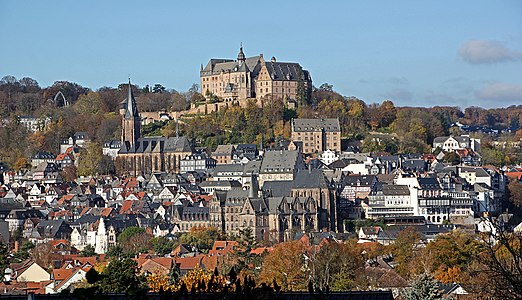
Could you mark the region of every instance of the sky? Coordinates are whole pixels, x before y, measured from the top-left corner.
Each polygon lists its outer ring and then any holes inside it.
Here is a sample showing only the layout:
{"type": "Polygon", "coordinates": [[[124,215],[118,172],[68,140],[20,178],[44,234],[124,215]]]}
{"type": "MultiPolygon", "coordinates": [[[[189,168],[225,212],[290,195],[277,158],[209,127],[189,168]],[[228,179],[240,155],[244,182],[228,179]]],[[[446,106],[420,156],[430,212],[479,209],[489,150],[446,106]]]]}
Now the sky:
{"type": "Polygon", "coordinates": [[[72,81],[95,90],[104,86],[116,86],[131,77],[132,82],[141,86],[159,83],[168,88],[185,91],[194,83],[199,83],[199,68],[213,58],[236,58],[241,42],[248,57],[263,53],[265,58],[275,56],[278,61],[298,62],[310,72],[315,87],[328,82],[341,95],[358,97],[368,103],[380,103],[388,98],[398,106],[480,106],[488,108],[522,104],[522,1],[441,0],[435,1],[218,1],[132,1],[0,0],[0,76],[32,77],[44,88],[59,80],[72,81]]]}

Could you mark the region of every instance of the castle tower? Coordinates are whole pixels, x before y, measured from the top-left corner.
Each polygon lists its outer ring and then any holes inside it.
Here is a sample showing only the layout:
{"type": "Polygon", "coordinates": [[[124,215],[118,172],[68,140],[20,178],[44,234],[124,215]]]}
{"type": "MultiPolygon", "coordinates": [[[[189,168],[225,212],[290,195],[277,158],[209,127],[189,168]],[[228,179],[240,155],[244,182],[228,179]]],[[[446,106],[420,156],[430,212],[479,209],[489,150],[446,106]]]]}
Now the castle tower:
{"type": "Polygon", "coordinates": [[[246,57],[243,51],[242,43],[241,42],[240,50],[238,54],[237,60],[239,64],[240,65],[241,65],[245,62],[246,58],[246,57]]]}
{"type": "Polygon", "coordinates": [[[135,98],[133,96],[131,83],[129,78],[128,92],[128,96],[126,100],[124,109],[122,112],[122,132],[121,137],[122,143],[129,142],[131,146],[134,146],[137,142],[141,135],[140,122],[140,116],[139,116],[135,98]]]}

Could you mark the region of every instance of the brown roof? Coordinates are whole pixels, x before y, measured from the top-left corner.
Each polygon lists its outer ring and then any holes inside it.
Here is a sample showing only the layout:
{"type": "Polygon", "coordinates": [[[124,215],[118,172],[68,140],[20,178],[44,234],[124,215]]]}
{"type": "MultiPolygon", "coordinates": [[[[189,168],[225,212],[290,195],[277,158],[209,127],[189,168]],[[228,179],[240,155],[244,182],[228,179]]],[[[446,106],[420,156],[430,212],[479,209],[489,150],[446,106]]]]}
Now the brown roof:
{"type": "Polygon", "coordinates": [[[148,265],[155,265],[169,270],[172,268],[174,260],[173,258],[165,257],[155,257],[151,258],[138,258],[134,260],[138,263],[138,267],[142,267],[148,265]]]}
{"type": "Polygon", "coordinates": [[[408,287],[409,286],[408,282],[398,274],[392,269],[390,269],[379,267],[365,267],[365,272],[368,278],[373,279],[376,283],[378,288],[408,287]]]}
{"type": "Polygon", "coordinates": [[[178,264],[180,270],[191,270],[195,268],[198,265],[202,266],[202,262],[204,255],[197,255],[199,256],[192,257],[188,257],[176,258],[176,264],[178,264]]]}
{"type": "Polygon", "coordinates": [[[104,208],[100,213],[101,216],[108,217],[111,213],[113,209],[111,208],[104,208]]]}
{"type": "Polygon", "coordinates": [[[209,252],[209,255],[219,255],[223,256],[228,254],[236,249],[239,245],[240,244],[236,241],[215,241],[213,247],[209,252]]]}
{"type": "Polygon", "coordinates": [[[273,251],[273,247],[257,247],[259,248],[252,249],[250,253],[252,254],[259,255],[263,254],[266,250],[266,252],[270,252],[273,251]]]}
{"type": "Polygon", "coordinates": [[[133,201],[131,200],[128,200],[124,201],[119,213],[121,214],[125,214],[125,213],[129,212],[132,207],[133,201]]]}
{"type": "Polygon", "coordinates": [[[69,269],[62,268],[58,269],[54,269],[53,272],[53,276],[54,280],[61,281],[67,278],[73,273],[74,269],[69,269]]]}

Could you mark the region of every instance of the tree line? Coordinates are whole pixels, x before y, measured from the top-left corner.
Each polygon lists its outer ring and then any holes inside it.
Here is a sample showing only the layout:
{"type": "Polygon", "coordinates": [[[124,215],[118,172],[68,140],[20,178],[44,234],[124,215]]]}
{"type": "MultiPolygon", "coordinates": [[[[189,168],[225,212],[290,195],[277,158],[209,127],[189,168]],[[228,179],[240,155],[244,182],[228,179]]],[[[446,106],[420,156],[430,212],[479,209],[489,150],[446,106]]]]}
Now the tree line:
{"type": "MultiPolygon", "coordinates": [[[[391,100],[368,104],[357,98],[344,96],[334,91],[331,85],[323,84],[318,88],[313,88],[310,99],[295,109],[288,108],[282,99],[264,99],[261,108],[253,101],[245,107],[231,106],[218,112],[183,119],[177,124],[171,121],[144,126],[144,134],[175,136],[178,131],[192,139],[196,145],[214,149],[218,144],[234,143],[256,143],[265,146],[276,145],[280,140],[290,138],[291,131],[290,122],[291,118],[339,118],[342,134],[347,141],[362,140],[363,151],[395,153],[427,152],[435,136],[460,133],[449,125],[456,122],[473,125],[485,125],[497,128],[519,128],[522,120],[522,106],[511,106],[507,108],[484,109],[477,107],[468,107],[463,111],[458,107],[396,107],[391,100]]],[[[0,130],[0,156],[2,161],[17,169],[27,166],[27,159],[39,150],[57,152],[61,141],[76,132],[87,132],[100,147],[106,141],[120,138],[121,122],[119,111],[122,102],[127,96],[127,84],[123,83],[115,87],[102,87],[95,91],[72,82],[58,81],[48,87],[41,87],[35,79],[25,77],[18,80],[12,76],[5,76],[0,81],[0,115],[2,119],[0,130]],[[18,124],[17,116],[29,115],[39,118],[49,117],[51,122],[45,130],[33,133],[18,124]]],[[[170,90],[159,84],[144,87],[132,86],[140,111],[179,111],[187,109],[193,103],[199,103],[205,99],[198,91],[198,85],[194,83],[186,93],[170,90]]],[[[497,165],[522,161],[521,155],[514,149],[496,149],[490,143],[490,137],[482,136],[486,161],[497,165]]],[[[513,134],[505,139],[518,138],[513,134]]],[[[522,130],[516,134],[522,138],[522,130]]]]}

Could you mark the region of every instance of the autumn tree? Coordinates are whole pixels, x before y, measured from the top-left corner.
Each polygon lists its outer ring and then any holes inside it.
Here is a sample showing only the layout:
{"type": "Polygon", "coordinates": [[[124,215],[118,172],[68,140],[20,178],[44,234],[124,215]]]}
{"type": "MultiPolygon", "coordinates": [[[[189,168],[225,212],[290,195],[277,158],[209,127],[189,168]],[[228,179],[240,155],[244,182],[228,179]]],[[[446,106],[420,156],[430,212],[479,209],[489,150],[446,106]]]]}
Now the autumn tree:
{"type": "Polygon", "coordinates": [[[102,149],[100,145],[95,142],[91,142],[86,149],[81,148],[78,164],[78,175],[83,176],[93,176],[100,173],[100,165],[102,157],[102,149]]]}
{"type": "Polygon", "coordinates": [[[158,270],[156,270],[150,274],[149,273],[146,277],[146,283],[149,288],[150,291],[156,293],[162,291],[173,290],[171,291],[176,290],[176,285],[171,284],[170,280],[168,275],[164,274],[158,270]]]}
{"type": "Polygon", "coordinates": [[[362,256],[357,252],[355,242],[351,241],[345,244],[340,242],[331,241],[325,243],[318,248],[309,251],[309,255],[311,262],[311,279],[317,287],[324,291],[327,288],[333,291],[344,291],[353,289],[355,286],[356,271],[363,266],[362,256]]]}
{"type": "Polygon", "coordinates": [[[508,232],[503,224],[496,221],[492,221],[494,230],[489,233],[482,235],[482,241],[485,251],[478,257],[485,267],[477,272],[486,274],[488,281],[484,286],[491,291],[492,295],[499,299],[522,299],[522,234],[519,232],[508,232]]]}
{"type": "Polygon", "coordinates": [[[53,254],[51,246],[49,242],[45,242],[47,243],[41,243],[37,244],[34,248],[30,250],[30,257],[35,260],[36,263],[43,268],[47,270],[51,270],[52,268],[52,263],[53,259],[58,257],[59,255],[53,254]]]}
{"type": "Polygon", "coordinates": [[[310,273],[310,267],[308,263],[306,254],[308,250],[304,243],[300,241],[291,241],[288,242],[277,244],[271,252],[265,257],[260,275],[260,279],[262,282],[269,283],[274,280],[279,283],[281,283],[283,288],[290,291],[302,291],[306,290],[307,285],[310,273]]]}
{"type": "Polygon", "coordinates": [[[479,255],[483,249],[481,245],[477,240],[475,236],[460,230],[452,230],[451,232],[438,235],[435,240],[427,244],[425,248],[421,251],[421,256],[429,257],[430,265],[423,271],[428,271],[435,275],[436,279],[444,283],[462,282],[466,282],[472,270],[468,269],[479,255]]]}
{"type": "Polygon", "coordinates": [[[213,227],[192,227],[190,231],[180,236],[179,240],[181,243],[185,243],[205,252],[211,249],[213,245],[216,240],[222,240],[225,238],[221,232],[217,228],[213,227]]]}
{"type": "Polygon", "coordinates": [[[511,204],[518,208],[522,207],[522,183],[519,181],[515,179],[511,179],[508,184],[507,186],[508,198],[511,204]]]}
{"type": "Polygon", "coordinates": [[[397,264],[396,270],[398,274],[406,278],[409,277],[414,276],[411,271],[410,264],[414,258],[418,255],[418,246],[422,237],[414,227],[407,227],[398,234],[396,239],[394,243],[390,247],[391,252],[393,256],[394,260],[397,264]]]}

